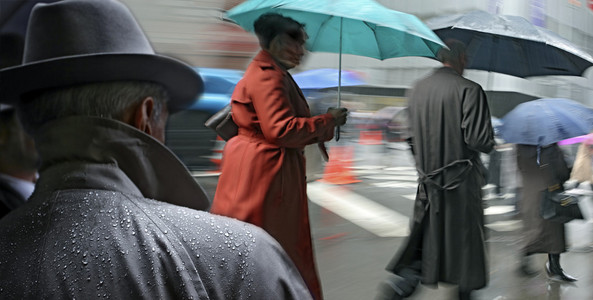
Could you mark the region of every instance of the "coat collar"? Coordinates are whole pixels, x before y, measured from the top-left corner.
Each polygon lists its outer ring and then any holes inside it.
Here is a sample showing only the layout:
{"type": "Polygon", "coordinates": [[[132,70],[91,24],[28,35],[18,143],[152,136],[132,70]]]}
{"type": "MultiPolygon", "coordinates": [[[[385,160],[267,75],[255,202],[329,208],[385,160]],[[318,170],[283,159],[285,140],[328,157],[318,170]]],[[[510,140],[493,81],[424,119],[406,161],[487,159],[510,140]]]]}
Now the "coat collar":
{"type": "Polygon", "coordinates": [[[207,197],[200,185],[195,181],[185,167],[172,152],[156,139],[122,122],[104,118],[75,116],[56,120],[44,125],[35,137],[37,147],[43,162],[35,193],[40,192],[49,192],[62,189],[96,189],[111,190],[158,200],[195,209],[205,210],[210,205],[207,197]]]}
{"type": "Polygon", "coordinates": [[[280,70],[284,73],[288,73],[288,70],[281,64],[275,59],[273,57],[268,51],[262,49],[256,56],[253,60],[258,63],[260,67],[266,68],[270,68],[280,70]]]}
{"type": "Polygon", "coordinates": [[[441,73],[449,73],[457,75],[459,75],[453,68],[446,66],[442,66],[436,70],[436,72],[441,73]]]}

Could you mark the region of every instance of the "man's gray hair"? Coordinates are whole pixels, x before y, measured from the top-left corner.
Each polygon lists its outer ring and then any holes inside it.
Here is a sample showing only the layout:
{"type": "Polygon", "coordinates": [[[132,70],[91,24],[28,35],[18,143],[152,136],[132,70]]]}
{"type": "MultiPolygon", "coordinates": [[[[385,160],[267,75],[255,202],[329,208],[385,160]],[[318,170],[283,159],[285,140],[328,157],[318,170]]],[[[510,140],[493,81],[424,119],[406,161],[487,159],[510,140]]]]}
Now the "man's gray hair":
{"type": "Polygon", "coordinates": [[[119,81],[115,82],[106,82],[81,85],[44,91],[36,94],[26,96],[17,105],[18,114],[25,130],[33,135],[39,127],[52,120],[72,116],[93,116],[118,120],[122,120],[127,109],[138,104],[147,97],[153,97],[155,101],[153,119],[158,120],[161,112],[169,97],[164,87],[155,83],[139,81],[119,81]]]}
{"type": "Polygon", "coordinates": [[[440,49],[437,55],[439,60],[443,63],[448,63],[452,65],[459,66],[461,62],[460,59],[465,56],[466,52],[466,47],[464,43],[458,40],[452,39],[446,39],[445,43],[449,49],[443,48],[440,49]]]}

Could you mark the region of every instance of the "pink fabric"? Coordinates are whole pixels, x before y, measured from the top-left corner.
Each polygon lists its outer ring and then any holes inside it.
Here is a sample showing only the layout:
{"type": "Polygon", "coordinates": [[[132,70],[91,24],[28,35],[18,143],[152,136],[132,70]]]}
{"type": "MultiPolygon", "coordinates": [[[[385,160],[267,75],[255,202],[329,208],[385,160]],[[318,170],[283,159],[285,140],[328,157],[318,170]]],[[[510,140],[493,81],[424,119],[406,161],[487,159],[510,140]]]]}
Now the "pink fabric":
{"type": "Polygon", "coordinates": [[[569,145],[577,143],[584,143],[588,145],[589,145],[593,144],[593,132],[589,134],[575,137],[563,140],[558,142],[558,145],[569,145]]]}

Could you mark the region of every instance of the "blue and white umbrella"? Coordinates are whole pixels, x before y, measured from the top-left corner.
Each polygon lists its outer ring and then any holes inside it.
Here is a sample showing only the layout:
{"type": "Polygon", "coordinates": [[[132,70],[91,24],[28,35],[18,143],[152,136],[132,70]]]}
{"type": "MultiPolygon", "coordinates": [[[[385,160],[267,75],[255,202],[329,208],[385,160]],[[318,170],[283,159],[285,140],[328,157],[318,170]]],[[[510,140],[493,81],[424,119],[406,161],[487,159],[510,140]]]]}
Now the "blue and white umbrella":
{"type": "Polygon", "coordinates": [[[504,116],[500,128],[501,137],[508,143],[535,145],[543,146],[555,143],[565,139],[587,134],[593,130],[593,109],[573,100],[558,98],[550,98],[534,100],[520,104],[504,116]]]}

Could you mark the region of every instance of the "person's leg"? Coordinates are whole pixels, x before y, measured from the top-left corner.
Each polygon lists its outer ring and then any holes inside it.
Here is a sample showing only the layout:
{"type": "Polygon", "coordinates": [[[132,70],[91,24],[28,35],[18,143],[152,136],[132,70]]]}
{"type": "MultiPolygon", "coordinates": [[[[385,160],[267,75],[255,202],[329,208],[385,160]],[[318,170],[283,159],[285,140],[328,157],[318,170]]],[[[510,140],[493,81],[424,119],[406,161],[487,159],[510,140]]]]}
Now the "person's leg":
{"type": "Polygon", "coordinates": [[[548,256],[549,260],[546,264],[546,270],[549,278],[553,280],[571,282],[577,281],[577,279],[569,275],[564,272],[560,265],[560,254],[555,254],[549,253],[548,256]]]}
{"type": "Polygon", "coordinates": [[[472,291],[471,290],[467,291],[461,290],[461,288],[458,292],[458,299],[461,300],[470,300],[472,299],[471,296],[472,291]]]}
{"type": "Polygon", "coordinates": [[[529,277],[533,277],[539,274],[539,271],[535,270],[531,267],[531,254],[529,253],[525,253],[523,250],[520,256],[520,264],[518,270],[519,274],[523,276],[529,277]]]}
{"type": "Polygon", "coordinates": [[[379,289],[379,294],[376,300],[390,300],[403,299],[412,295],[419,283],[421,278],[421,261],[417,260],[399,272],[398,275],[391,274],[385,281],[380,284],[379,289]]]}

